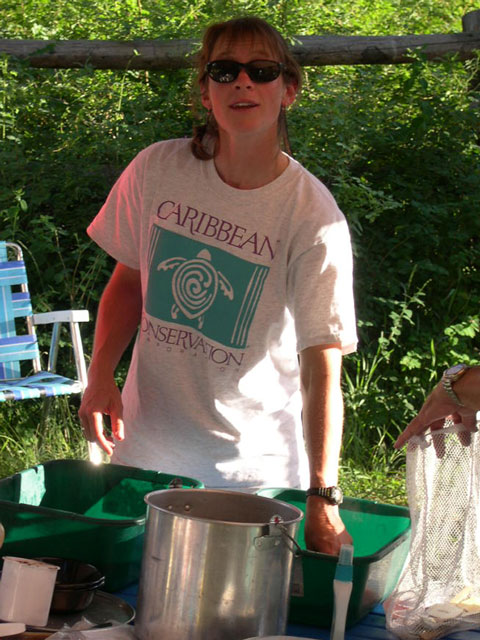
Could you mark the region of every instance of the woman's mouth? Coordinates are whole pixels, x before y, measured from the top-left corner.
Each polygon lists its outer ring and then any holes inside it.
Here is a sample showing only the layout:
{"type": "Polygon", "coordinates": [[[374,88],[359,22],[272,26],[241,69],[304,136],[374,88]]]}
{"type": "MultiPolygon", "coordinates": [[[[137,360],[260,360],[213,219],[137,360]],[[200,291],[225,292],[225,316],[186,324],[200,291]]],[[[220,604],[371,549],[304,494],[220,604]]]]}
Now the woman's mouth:
{"type": "Polygon", "coordinates": [[[258,106],[256,103],[240,101],[232,104],[229,106],[233,109],[250,109],[255,107],[258,106]]]}

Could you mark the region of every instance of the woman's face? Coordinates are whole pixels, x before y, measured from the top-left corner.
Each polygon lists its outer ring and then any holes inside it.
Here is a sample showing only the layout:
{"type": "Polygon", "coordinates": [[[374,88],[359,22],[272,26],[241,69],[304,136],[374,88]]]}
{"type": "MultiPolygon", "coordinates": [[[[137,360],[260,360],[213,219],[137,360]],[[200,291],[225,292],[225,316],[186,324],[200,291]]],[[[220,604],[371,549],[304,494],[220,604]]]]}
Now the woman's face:
{"type": "MultiPolygon", "coordinates": [[[[282,74],[276,79],[267,83],[255,83],[248,76],[245,69],[242,69],[236,79],[230,83],[219,83],[207,77],[202,90],[202,103],[207,109],[212,111],[218,125],[221,140],[223,136],[234,137],[250,135],[260,136],[264,134],[277,140],[278,120],[281,107],[287,107],[295,100],[296,88],[293,84],[286,84],[282,74]]],[[[214,47],[210,60],[232,60],[242,63],[246,63],[256,60],[278,60],[269,47],[265,46],[260,40],[249,39],[232,42],[220,38],[214,47]]]]}

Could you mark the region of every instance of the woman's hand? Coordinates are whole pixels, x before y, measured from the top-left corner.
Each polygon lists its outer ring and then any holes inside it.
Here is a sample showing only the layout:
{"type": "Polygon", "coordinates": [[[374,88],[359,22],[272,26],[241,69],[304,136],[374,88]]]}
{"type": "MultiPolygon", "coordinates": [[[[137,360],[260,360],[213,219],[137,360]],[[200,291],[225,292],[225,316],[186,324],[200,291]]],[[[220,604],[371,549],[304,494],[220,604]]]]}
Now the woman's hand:
{"type": "Polygon", "coordinates": [[[115,446],[115,440],[122,441],[124,437],[123,406],[120,392],[114,381],[113,375],[96,375],[89,372],[89,378],[88,385],[83,396],[79,412],[79,416],[86,439],[91,442],[97,442],[102,449],[111,457],[115,446]],[[112,436],[108,436],[105,430],[104,415],[108,415],[110,419],[112,436]]]}
{"type": "Polygon", "coordinates": [[[341,544],[352,544],[352,539],[340,517],[338,506],[329,504],[324,498],[313,496],[307,497],[307,503],[305,527],[305,538],[307,549],[332,555],[339,555],[341,544]]]}

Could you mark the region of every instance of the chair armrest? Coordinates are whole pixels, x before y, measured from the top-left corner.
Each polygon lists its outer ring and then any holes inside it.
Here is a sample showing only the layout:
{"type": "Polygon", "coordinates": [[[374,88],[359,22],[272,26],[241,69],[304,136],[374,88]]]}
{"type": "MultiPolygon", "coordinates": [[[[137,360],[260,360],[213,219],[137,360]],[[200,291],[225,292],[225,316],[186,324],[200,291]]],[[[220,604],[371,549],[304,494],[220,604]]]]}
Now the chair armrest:
{"type": "Polygon", "coordinates": [[[33,324],[35,325],[65,322],[89,322],[89,314],[88,310],[63,310],[61,311],[56,311],[37,314],[33,314],[33,324]]]}
{"type": "Polygon", "coordinates": [[[79,323],[89,321],[89,314],[88,310],[62,310],[37,314],[33,314],[33,325],[49,324],[53,324],[48,363],[48,371],[55,372],[59,345],[59,337],[62,323],[69,323],[73,349],[74,353],[78,379],[82,382],[83,388],[86,388],[87,382],[87,374],[82,342],[81,337],[79,323]]]}

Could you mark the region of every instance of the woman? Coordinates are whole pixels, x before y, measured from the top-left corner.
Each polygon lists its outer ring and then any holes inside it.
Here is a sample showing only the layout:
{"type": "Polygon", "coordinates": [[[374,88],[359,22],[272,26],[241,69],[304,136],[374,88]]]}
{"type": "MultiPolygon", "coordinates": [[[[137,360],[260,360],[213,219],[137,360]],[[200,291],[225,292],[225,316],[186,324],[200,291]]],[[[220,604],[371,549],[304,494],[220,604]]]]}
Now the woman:
{"type": "Polygon", "coordinates": [[[87,439],[98,442],[115,462],[193,476],[209,487],[254,490],[262,486],[304,486],[309,483],[313,494],[307,501],[306,535],[309,548],[337,554],[341,543],[351,540],[340,519],[335,495],[343,420],[340,380],[342,354],[355,350],[356,339],[351,276],[351,248],[346,222],[327,189],[281,149],[279,139],[283,130],[284,112],[295,100],[302,76],[281,35],[260,18],[246,17],[214,25],[206,31],[199,59],[199,84],[202,103],[208,113],[206,126],[198,128],[193,140],[173,140],[157,143],[142,151],[122,174],[88,232],[118,263],[100,301],[93,355],[80,415],[87,439]],[[122,354],[137,329],[136,342],[122,398],[114,382],[114,371],[122,354]],[[113,438],[108,438],[103,431],[103,414],[110,415],[113,438]]]}

